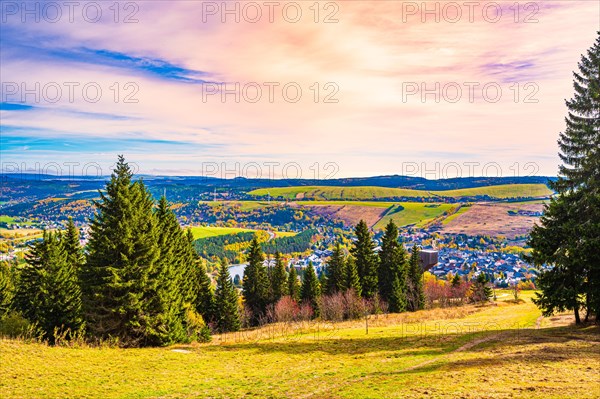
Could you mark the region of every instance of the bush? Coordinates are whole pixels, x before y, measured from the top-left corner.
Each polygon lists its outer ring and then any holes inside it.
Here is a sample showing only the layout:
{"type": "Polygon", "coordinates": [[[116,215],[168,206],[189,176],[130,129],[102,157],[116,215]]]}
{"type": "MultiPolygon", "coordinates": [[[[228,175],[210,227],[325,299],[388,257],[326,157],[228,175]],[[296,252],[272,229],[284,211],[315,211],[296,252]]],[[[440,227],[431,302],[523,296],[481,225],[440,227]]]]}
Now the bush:
{"type": "Polygon", "coordinates": [[[347,319],[357,319],[363,317],[366,310],[366,304],[356,293],[352,288],[344,293],[345,315],[347,319]]]}
{"type": "Polygon", "coordinates": [[[33,327],[29,321],[20,315],[16,313],[9,313],[0,319],[0,336],[15,338],[23,337],[27,335],[31,332],[33,327]]]}
{"type": "Polygon", "coordinates": [[[293,300],[290,296],[283,296],[276,304],[274,310],[274,315],[275,321],[280,322],[290,322],[295,321],[299,319],[300,312],[300,308],[297,302],[293,300]]]}
{"type": "Polygon", "coordinates": [[[321,312],[321,316],[324,320],[335,321],[342,321],[347,313],[343,294],[338,292],[331,295],[321,296],[319,300],[321,312]]]}
{"type": "Polygon", "coordinates": [[[202,316],[190,307],[186,308],[186,318],[187,332],[190,339],[199,342],[208,342],[211,340],[210,329],[206,324],[202,316]]]}

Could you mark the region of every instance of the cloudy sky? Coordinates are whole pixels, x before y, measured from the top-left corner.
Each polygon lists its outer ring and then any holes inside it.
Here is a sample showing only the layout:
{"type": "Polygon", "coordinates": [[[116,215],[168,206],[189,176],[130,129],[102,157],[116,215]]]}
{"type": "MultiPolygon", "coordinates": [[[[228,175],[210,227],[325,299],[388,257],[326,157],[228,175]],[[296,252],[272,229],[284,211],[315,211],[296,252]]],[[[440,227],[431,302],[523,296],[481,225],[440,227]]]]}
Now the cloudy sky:
{"type": "Polygon", "coordinates": [[[327,1],[265,2],[138,1],[132,2],[19,2],[1,1],[1,154],[3,171],[22,169],[96,174],[97,164],[105,175],[118,154],[123,154],[145,174],[276,176],[329,177],[407,174],[432,178],[474,175],[555,175],[558,163],[556,139],[564,124],[564,100],[572,95],[572,74],[582,53],[592,45],[600,25],[600,4],[596,1],[480,2],[327,1]]]}

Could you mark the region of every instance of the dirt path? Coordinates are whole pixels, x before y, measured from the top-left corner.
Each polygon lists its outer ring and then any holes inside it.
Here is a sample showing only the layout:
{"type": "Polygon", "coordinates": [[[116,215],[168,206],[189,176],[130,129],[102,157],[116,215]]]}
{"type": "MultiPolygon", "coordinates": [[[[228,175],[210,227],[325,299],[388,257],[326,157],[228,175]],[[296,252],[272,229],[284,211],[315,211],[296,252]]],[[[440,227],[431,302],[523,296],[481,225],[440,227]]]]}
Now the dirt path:
{"type": "MultiPolygon", "coordinates": [[[[401,371],[404,371],[402,372],[414,370],[428,365],[438,361],[453,354],[458,352],[462,352],[470,349],[482,343],[500,338],[503,334],[502,332],[500,333],[494,334],[483,337],[470,341],[456,349],[452,351],[433,359],[428,360],[413,366],[407,368],[401,371]]],[[[541,329],[541,323],[545,316],[539,316],[536,321],[535,329],[541,329]]]]}
{"type": "Polygon", "coordinates": [[[482,343],[489,341],[494,340],[502,336],[504,333],[498,333],[496,334],[490,335],[473,340],[465,344],[454,350],[440,356],[436,358],[428,360],[413,366],[407,368],[401,371],[404,372],[414,370],[420,368],[438,361],[455,353],[465,351],[470,349],[482,343]]]}

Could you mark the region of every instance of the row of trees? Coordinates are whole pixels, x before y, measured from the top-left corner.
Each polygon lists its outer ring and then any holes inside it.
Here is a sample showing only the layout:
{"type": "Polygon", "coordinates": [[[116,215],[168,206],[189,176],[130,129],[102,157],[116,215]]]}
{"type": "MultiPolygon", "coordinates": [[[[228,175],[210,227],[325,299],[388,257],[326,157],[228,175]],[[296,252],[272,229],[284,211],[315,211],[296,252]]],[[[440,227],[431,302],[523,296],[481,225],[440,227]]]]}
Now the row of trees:
{"type": "Polygon", "coordinates": [[[385,302],[391,312],[414,311],[423,308],[425,301],[419,251],[418,247],[414,246],[409,257],[399,240],[398,229],[392,220],[387,225],[379,255],[375,250],[375,244],[365,222],[361,220],[355,228],[356,239],[350,251],[350,256],[345,255],[339,243],[334,250],[325,272],[319,278],[311,262],[303,272],[302,284],[299,285],[296,269],[291,267],[288,275],[280,253],[275,254],[275,266],[271,268],[264,265],[264,255],[257,240],[252,241],[248,254],[248,264],[245,269],[242,287],[244,301],[250,314],[250,325],[258,325],[263,321],[270,309],[285,297],[311,307],[313,315],[319,315],[323,296],[331,296],[350,291],[358,297],[379,302],[385,302]]]}
{"type": "Polygon", "coordinates": [[[85,254],[79,243],[79,232],[71,219],[65,232],[45,232],[42,240],[32,245],[26,264],[13,280],[14,294],[9,307],[23,316],[38,328],[43,337],[53,343],[57,337],[85,336],[90,339],[115,341],[124,346],[162,345],[206,338],[208,332],[204,320],[214,315],[214,298],[210,280],[192,245],[193,238],[190,231],[183,231],[164,197],[156,204],[142,181],[132,181],[132,172],[122,156],[96,205],[96,212],[91,222],[90,238],[85,254]]]}

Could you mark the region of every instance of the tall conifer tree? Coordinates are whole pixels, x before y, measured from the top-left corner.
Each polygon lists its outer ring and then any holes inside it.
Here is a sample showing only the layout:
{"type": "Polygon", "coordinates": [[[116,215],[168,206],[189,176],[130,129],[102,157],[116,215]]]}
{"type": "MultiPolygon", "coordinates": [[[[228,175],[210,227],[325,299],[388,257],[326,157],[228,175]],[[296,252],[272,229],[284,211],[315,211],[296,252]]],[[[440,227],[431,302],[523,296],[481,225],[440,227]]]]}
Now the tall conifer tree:
{"type": "Polygon", "coordinates": [[[349,256],[346,262],[346,285],[345,283],[346,290],[352,289],[356,295],[360,297],[362,293],[361,292],[362,288],[360,282],[360,280],[356,263],[353,257],[349,256]]]}
{"type": "Polygon", "coordinates": [[[310,262],[304,272],[301,290],[301,299],[302,303],[307,304],[311,306],[316,316],[318,316],[319,312],[319,305],[318,301],[321,291],[319,282],[312,262],[310,262]]]}
{"type": "Polygon", "coordinates": [[[238,295],[237,290],[234,286],[230,275],[226,258],[222,258],[217,277],[217,284],[215,292],[215,313],[216,325],[219,332],[226,332],[239,331],[241,326],[238,303],[238,295]]]}
{"type": "Polygon", "coordinates": [[[84,323],[82,316],[81,292],[75,268],[71,265],[60,233],[44,232],[43,240],[33,244],[27,258],[27,263],[22,270],[16,295],[15,302],[17,309],[31,322],[36,324],[41,330],[45,339],[53,344],[55,339],[55,329],[60,332],[68,332],[67,337],[82,330],[84,323]]]}
{"type": "Polygon", "coordinates": [[[424,308],[425,298],[423,284],[423,270],[420,263],[420,248],[415,244],[412,249],[408,267],[407,286],[407,306],[408,310],[413,311],[419,310],[424,308]]]}
{"type": "Polygon", "coordinates": [[[266,307],[269,302],[269,282],[266,268],[263,264],[264,259],[264,255],[257,237],[254,237],[250,245],[248,257],[248,264],[244,270],[243,285],[243,292],[244,300],[251,312],[250,324],[254,325],[258,325],[264,316],[266,311],[266,307]]]}
{"type": "Polygon", "coordinates": [[[287,278],[288,278],[284,263],[280,252],[276,252],[275,257],[275,266],[271,274],[271,284],[272,302],[275,303],[284,296],[288,294],[288,283],[287,278]]]}
{"type": "Polygon", "coordinates": [[[407,271],[406,252],[398,240],[398,230],[392,219],[386,227],[382,242],[382,248],[379,254],[380,259],[379,274],[379,291],[381,298],[389,304],[389,310],[392,312],[401,312],[406,310],[406,294],[407,290],[406,285],[407,271]]]}
{"type": "Polygon", "coordinates": [[[367,225],[365,221],[361,220],[355,228],[356,240],[351,251],[356,263],[361,285],[362,296],[366,298],[371,298],[378,292],[378,259],[374,251],[376,245],[373,241],[367,225]]]}
{"type": "Polygon", "coordinates": [[[346,267],[343,253],[339,241],[334,249],[331,257],[327,265],[327,273],[328,277],[327,284],[327,294],[331,294],[344,291],[346,287],[346,267]]]}
{"type": "Polygon", "coordinates": [[[541,292],[534,301],[547,316],[557,311],[573,310],[577,325],[581,322],[579,308],[587,308],[586,320],[590,314],[600,315],[600,232],[600,32],[598,32],[595,43],[581,59],[578,72],[574,73],[574,97],[566,102],[568,112],[565,131],[561,133],[559,139],[560,157],[563,163],[559,168],[559,179],[550,186],[559,194],[551,199],[539,226],[534,226],[529,243],[533,250],[529,259],[538,265],[550,264],[555,267],[539,276],[537,284],[541,292]]]}
{"type": "Polygon", "coordinates": [[[288,294],[293,300],[298,301],[300,296],[300,287],[298,279],[298,275],[295,267],[291,264],[288,276],[288,294]]]}
{"type": "Polygon", "coordinates": [[[121,155],[105,191],[100,193],[101,201],[95,202],[96,212],[91,222],[87,261],[82,272],[86,319],[92,334],[103,338],[112,337],[117,338],[122,345],[131,346],[147,344],[147,339],[154,321],[154,314],[149,311],[147,298],[153,291],[155,282],[151,281],[159,254],[156,233],[156,219],[153,213],[153,202],[150,194],[141,180],[132,182],[132,170],[121,155]]]}

